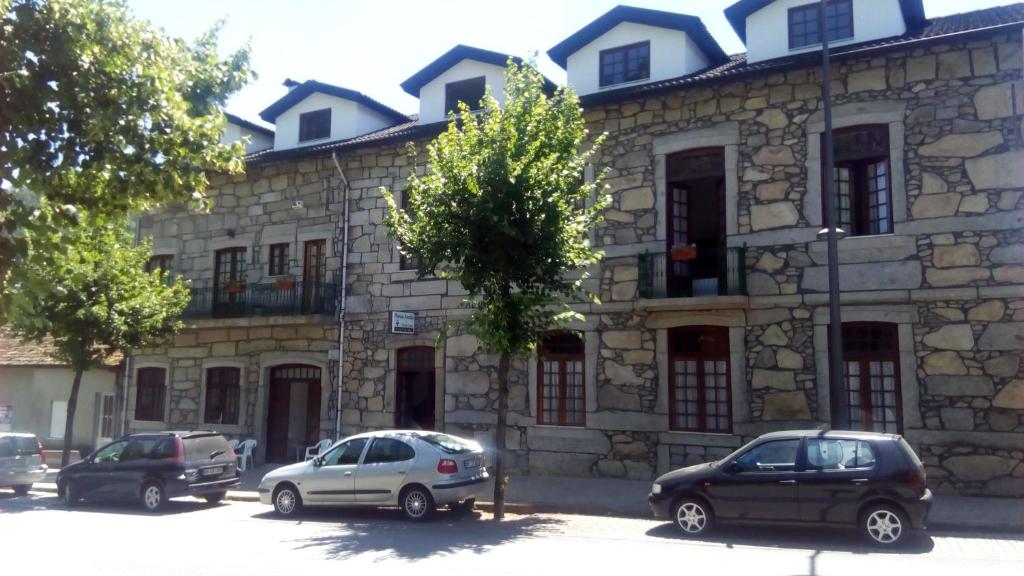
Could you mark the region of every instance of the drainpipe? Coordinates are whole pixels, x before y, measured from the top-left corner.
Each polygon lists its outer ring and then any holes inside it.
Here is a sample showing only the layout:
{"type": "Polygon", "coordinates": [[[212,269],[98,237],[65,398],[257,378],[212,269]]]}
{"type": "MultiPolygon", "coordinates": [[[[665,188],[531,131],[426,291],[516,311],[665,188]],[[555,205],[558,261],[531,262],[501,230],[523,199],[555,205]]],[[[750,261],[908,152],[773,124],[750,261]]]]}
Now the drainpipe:
{"type": "Polygon", "coordinates": [[[338,384],[336,400],[336,416],[335,439],[340,441],[341,435],[341,412],[343,381],[343,363],[347,285],[347,271],[349,240],[349,183],[336,157],[336,153],[332,151],[332,159],[344,186],[343,199],[344,206],[343,227],[343,239],[341,272],[338,349],[339,353],[338,362],[338,384]]]}

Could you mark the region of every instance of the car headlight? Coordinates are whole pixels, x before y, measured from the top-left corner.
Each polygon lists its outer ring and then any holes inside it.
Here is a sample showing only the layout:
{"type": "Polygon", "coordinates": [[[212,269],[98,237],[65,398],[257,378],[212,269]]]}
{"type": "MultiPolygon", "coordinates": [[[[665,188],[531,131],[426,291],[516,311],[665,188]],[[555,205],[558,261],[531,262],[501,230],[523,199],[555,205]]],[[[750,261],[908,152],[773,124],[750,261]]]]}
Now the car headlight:
{"type": "Polygon", "coordinates": [[[651,493],[655,495],[659,495],[662,491],[662,487],[659,483],[654,483],[652,487],[651,493]]]}

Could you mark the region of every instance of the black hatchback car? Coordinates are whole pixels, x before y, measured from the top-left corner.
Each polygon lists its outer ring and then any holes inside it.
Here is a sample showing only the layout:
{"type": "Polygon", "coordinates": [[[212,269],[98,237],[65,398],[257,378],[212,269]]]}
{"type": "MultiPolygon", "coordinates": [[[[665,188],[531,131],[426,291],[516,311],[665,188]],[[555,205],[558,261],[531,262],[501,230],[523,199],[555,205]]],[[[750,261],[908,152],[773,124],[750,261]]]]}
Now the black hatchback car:
{"type": "Polygon", "coordinates": [[[240,484],[235,455],[227,440],[219,433],[195,431],[191,432],[161,432],[133,434],[117,440],[97,450],[84,459],[61,469],[57,478],[58,493],[67,505],[72,506],[81,499],[107,499],[138,500],[147,511],[158,511],[169,498],[181,496],[200,496],[212,503],[220,501],[228,490],[236,487],[240,484]]]}
{"type": "Polygon", "coordinates": [[[722,460],[688,467],[665,474],[656,480],[649,496],[649,504],[656,516],[671,519],[685,535],[695,536],[707,533],[716,522],[785,523],[857,527],[872,543],[890,547],[904,540],[911,530],[924,530],[932,499],[923,466],[908,444],[899,435],[858,432],[808,430],[769,433],[754,440],[722,460]]]}

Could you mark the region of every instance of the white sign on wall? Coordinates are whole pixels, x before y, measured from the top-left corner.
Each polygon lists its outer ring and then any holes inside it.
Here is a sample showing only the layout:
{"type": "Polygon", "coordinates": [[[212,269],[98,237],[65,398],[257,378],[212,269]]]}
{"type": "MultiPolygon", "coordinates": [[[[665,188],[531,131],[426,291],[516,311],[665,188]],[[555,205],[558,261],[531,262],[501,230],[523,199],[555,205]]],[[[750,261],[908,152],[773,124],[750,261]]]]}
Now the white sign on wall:
{"type": "Polygon", "coordinates": [[[0,432],[8,432],[12,430],[13,410],[13,406],[8,404],[0,404],[0,432]]]}
{"type": "Polygon", "coordinates": [[[414,312],[392,311],[391,314],[391,333],[408,334],[415,334],[415,322],[416,316],[414,312]]]}

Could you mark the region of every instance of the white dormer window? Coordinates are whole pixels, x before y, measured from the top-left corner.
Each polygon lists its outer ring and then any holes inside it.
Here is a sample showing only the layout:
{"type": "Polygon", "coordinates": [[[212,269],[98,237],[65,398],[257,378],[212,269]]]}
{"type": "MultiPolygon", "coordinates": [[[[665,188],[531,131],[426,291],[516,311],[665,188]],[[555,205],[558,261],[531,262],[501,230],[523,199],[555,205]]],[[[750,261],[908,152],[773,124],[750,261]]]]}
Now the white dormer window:
{"type": "Polygon", "coordinates": [[[482,107],[481,102],[485,94],[486,88],[486,76],[480,76],[474,78],[446,83],[445,86],[445,114],[458,110],[458,102],[465,102],[470,110],[478,110],[482,107]]]}
{"type": "MultiPolygon", "coordinates": [[[[795,7],[788,9],[789,49],[798,49],[816,45],[821,43],[820,28],[820,2],[795,7]]],[[[854,34],[852,0],[832,0],[827,4],[826,13],[826,28],[830,42],[853,38],[854,34]]]]}
{"type": "Polygon", "coordinates": [[[600,72],[599,83],[601,87],[648,79],[650,75],[650,40],[637,43],[601,50],[599,60],[600,72]]]}
{"type": "Polygon", "coordinates": [[[330,136],[331,120],[331,108],[325,108],[317,110],[303,113],[299,115],[299,141],[301,142],[326,138],[330,136]]]}

